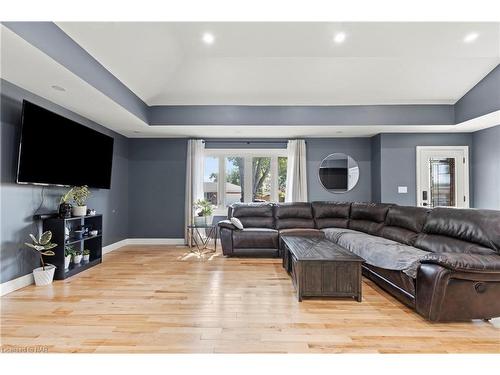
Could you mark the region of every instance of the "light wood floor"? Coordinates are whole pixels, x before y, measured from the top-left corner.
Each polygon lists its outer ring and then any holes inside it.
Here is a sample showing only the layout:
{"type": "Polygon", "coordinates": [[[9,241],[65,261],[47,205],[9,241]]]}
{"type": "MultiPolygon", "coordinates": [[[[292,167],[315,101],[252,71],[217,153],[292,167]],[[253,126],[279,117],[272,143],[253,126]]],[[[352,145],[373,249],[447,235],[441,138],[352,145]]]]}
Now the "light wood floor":
{"type": "Polygon", "coordinates": [[[106,255],[103,264],[65,281],[57,281],[50,287],[30,286],[2,297],[1,338],[3,348],[27,346],[46,346],[49,352],[142,352],[213,353],[264,352],[281,353],[292,352],[309,353],[376,352],[380,353],[423,352],[500,352],[500,324],[494,321],[445,324],[429,323],[365,279],[363,285],[363,303],[350,300],[308,300],[297,302],[291,281],[277,259],[229,259],[218,255],[210,259],[202,260],[187,256],[187,248],[171,246],[129,246],[106,255]]]}

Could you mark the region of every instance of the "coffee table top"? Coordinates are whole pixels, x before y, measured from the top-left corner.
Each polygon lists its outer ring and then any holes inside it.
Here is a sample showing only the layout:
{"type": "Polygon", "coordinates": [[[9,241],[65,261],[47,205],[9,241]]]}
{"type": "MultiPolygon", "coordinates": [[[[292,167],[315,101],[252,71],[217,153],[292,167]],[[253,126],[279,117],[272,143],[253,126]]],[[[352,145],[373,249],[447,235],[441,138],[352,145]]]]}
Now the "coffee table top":
{"type": "Polygon", "coordinates": [[[304,237],[292,236],[283,236],[282,239],[286,244],[288,248],[293,254],[297,260],[302,261],[316,260],[331,261],[347,261],[356,262],[354,261],[364,262],[364,259],[351,252],[343,247],[338,245],[333,242],[326,239],[304,237]]]}

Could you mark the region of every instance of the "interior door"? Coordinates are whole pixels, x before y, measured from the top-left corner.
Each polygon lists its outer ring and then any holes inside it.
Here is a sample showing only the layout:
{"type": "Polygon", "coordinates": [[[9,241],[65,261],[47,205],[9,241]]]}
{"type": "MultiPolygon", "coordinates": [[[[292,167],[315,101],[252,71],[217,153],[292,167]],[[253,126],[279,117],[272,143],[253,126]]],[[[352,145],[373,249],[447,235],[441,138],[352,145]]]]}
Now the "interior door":
{"type": "Polygon", "coordinates": [[[468,146],[433,147],[421,146],[417,146],[417,205],[430,208],[437,207],[446,207],[469,208],[469,201],[468,150],[468,146]]]}

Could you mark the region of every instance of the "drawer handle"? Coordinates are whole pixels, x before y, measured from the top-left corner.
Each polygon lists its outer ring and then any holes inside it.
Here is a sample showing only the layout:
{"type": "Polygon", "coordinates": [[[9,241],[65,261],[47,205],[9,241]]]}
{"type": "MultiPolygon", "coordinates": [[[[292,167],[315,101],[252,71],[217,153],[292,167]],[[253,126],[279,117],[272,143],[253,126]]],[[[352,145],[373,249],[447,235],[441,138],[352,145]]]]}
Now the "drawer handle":
{"type": "Polygon", "coordinates": [[[478,282],[474,284],[474,288],[477,293],[484,293],[486,290],[486,286],[485,284],[481,282],[478,282]]]}

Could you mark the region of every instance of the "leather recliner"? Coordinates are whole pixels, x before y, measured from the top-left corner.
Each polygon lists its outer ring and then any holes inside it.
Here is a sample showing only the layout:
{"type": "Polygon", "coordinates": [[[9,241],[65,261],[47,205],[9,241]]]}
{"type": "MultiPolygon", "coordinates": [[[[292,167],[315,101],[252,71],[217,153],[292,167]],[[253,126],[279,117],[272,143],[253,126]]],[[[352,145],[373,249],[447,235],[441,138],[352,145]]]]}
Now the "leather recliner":
{"type": "Polygon", "coordinates": [[[413,308],[422,316],[431,321],[456,321],[474,319],[487,319],[500,316],[500,211],[468,209],[436,208],[431,210],[424,208],[399,206],[390,204],[335,202],[311,202],[313,203],[261,204],[237,204],[229,208],[228,217],[238,217],[246,228],[238,230],[227,220],[219,223],[223,254],[230,256],[280,256],[280,237],[284,235],[316,236],[323,237],[330,228],[343,228],[354,233],[364,233],[365,238],[383,238],[409,247],[426,254],[420,261],[414,279],[401,271],[376,266],[366,261],[363,265],[363,275],[369,278],[404,303],[413,308]]]}

